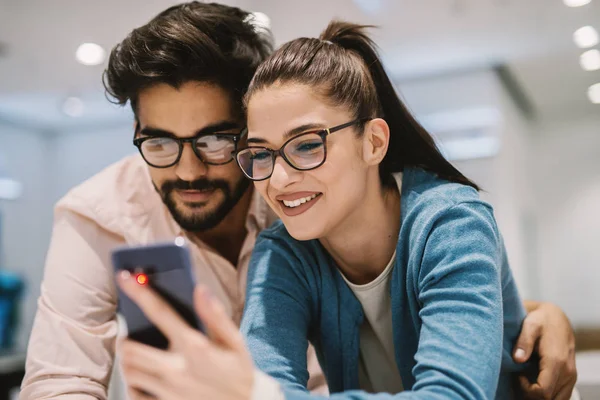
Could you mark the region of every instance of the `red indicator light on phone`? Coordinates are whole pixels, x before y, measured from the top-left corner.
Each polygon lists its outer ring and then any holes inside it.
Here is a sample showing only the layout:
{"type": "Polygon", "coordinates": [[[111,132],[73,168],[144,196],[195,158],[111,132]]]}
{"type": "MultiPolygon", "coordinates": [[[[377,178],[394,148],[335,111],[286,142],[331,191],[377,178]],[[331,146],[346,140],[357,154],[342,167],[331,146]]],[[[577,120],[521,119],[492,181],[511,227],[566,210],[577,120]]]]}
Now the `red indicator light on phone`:
{"type": "Polygon", "coordinates": [[[136,280],[138,284],[143,285],[147,284],[148,280],[148,276],[146,274],[142,273],[141,273],[136,276],[136,280]]]}

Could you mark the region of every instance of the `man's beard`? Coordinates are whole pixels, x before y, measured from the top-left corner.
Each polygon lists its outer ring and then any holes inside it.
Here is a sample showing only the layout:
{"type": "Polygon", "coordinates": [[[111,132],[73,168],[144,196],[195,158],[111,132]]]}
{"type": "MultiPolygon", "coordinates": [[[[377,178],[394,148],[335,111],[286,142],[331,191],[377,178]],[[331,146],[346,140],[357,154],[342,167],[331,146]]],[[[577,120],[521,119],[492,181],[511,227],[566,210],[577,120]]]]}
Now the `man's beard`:
{"type": "MultiPolygon", "coordinates": [[[[180,180],[163,182],[160,190],[155,187],[174,219],[180,226],[183,229],[190,232],[199,232],[208,230],[217,226],[231,211],[243,196],[251,182],[243,177],[235,184],[232,191],[227,181],[219,179],[214,180],[200,179],[193,181],[186,181],[180,180]],[[224,198],[213,210],[197,215],[187,215],[179,209],[175,201],[174,196],[174,190],[209,190],[222,191],[224,198]]],[[[188,204],[186,205],[191,208],[197,208],[204,207],[207,203],[195,204],[188,204]]]]}

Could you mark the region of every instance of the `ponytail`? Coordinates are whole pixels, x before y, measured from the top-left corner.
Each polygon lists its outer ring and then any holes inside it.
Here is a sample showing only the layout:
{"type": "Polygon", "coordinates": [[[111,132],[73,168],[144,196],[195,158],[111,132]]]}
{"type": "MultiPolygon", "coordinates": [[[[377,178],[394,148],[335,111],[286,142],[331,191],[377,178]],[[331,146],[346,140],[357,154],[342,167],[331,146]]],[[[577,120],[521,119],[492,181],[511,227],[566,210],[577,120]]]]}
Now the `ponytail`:
{"type": "Polygon", "coordinates": [[[379,58],[375,44],[365,31],[369,26],[359,25],[341,21],[332,21],[318,39],[310,38],[300,38],[287,43],[278,50],[259,67],[250,85],[245,102],[256,91],[277,82],[295,82],[315,87],[325,98],[335,105],[344,105],[351,110],[356,118],[383,118],[390,127],[390,140],[387,152],[379,167],[380,175],[383,185],[394,185],[393,173],[403,171],[406,166],[417,167],[430,171],[447,180],[467,185],[479,190],[478,186],[467,178],[446,160],[437,147],[433,138],[415,119],[400,99],[379,58]]]}

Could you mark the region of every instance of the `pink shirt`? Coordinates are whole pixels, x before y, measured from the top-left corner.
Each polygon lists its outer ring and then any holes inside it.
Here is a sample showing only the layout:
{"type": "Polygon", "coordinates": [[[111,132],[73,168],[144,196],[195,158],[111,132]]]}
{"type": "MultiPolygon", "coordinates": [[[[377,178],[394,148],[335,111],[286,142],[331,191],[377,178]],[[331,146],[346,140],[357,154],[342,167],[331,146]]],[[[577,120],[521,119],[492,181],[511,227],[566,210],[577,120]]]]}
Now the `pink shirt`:
{"type": "MultiPolygon", "coordinates": [[[[47,257],[37,312],[28,348],[25,378],[22,385],[21,399],[42,399],[71,394],[77,398],[105,398],[113,364],[117,328],[116,315],[116,291],[110,254],[113,248],[124,245],[137,245],[170,240],[185,233],[174,220],[152,185],[147,166],[139,155],[134,155],[114,164],[70,191],[56,206],[52,237],[47,257]]],[[[247,235],[236,267],[198,239],[190,238],[190,248],[198,281],[208,285],[238,325],[243,311],[248,263],[257,235],[277,218],[255,191],[246,222],[247,235]]],[[[324,385],[324,380],[311,348],[309,359],[312,381],[310,387],[324,385]]]]}

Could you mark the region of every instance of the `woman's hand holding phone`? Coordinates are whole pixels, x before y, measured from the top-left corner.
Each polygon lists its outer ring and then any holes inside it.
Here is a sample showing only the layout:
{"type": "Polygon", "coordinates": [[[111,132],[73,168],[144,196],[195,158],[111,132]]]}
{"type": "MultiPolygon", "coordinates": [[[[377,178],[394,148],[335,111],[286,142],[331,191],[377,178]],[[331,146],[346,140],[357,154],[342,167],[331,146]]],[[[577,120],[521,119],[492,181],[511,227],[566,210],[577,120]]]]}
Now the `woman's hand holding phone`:
{"type": "Polygon", "coordinates": [[[167,338],[170,344],[168,350],[162,350],[128,339],[123,339],[120,347],[123,371],[128,388],[128,394],[132,400],[153,398],[179,400],[200,398],[234,400],[246,400],[251,398],[254,384],[254,365],[241,334],[224,310],[223,306],[211,295],[207,288],[200,286],[196,287],[194,294],[194,306],[205,327],[206,335],[190,326],[168,303],[147,286],[138,284],[131,274],[120,272],[117,281],[122,291],[140,307],[145,315],[167,338]]]}

